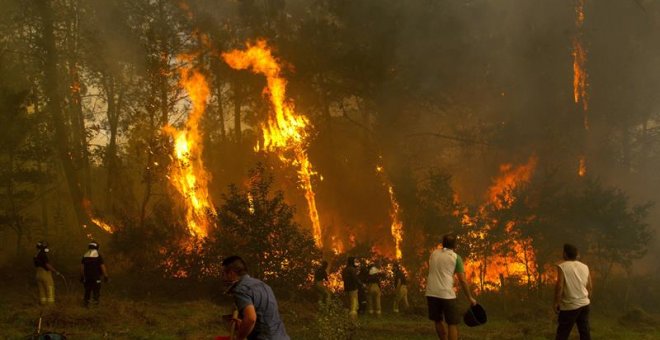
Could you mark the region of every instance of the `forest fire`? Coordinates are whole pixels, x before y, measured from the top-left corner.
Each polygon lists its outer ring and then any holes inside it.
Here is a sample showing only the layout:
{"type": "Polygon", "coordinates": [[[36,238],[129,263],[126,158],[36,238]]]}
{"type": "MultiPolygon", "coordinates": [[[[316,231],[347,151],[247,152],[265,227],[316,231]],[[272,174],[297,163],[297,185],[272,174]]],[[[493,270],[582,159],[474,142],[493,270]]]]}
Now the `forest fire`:
{"type": "Polygon", "coordinates": [[[312,126],[306,117],[296,113],[293,104],[286,99],[286,81],[281,74],[281,67],[264,40],[259,40],[254,44],[247,44],[247,49],[243,51],[235,50],[222,54],[223,58],[231,68],[241,70],[250,69],[255,73],[264,75],[267,80],[267,86],[263,92],[269,97],[272,107],[267,122],[262,125],[263,141],[255,146],[256,151],[263,151],[277,152],[280,160],[298,168],[298,177],[301,187],[305,192],[310,219],[312,223],[313,234],[317,247],[323,248],[322,233],[312,181],[312,177],[315,173],[307,153],[308,131],[312,126]]]}
{"type": "Polygon", "coordinates": [[[390,212],[390,216],[392,221],[390,228],[391,234],[394,240],[395,246],[395,257],[398,261],[402,259],[402,254],[401,247],[403,240],[403,224],[400,217],[400,206],[394,194],[393,186],[387,179],[385,175],[383,166],[379,165],[376,168],[376,172],[380,175],[383,181],[383,184],[387,187],[391,205],[390,212]]]}
{"type": "Polygon", "coordinates": [[[184,66],[181,71],[181,85],[186,89],[192,103],[192,110],[189,114],[184,130],[178,130],[170,126],[165,127],[164,131],[174,138],[174,160],[168,177],[171,183],[184,199],[186,224],[192,237],[205,237],[208,233],[209,226],[212,225],[211,216],[215,215],[215,210],[210,200],[208,189],[208,184],[210,176],[205,169],[202,158],[202,143],[199,128],[199,122],[204,112],[209,92],[207,83],[203,75],[198,72],[184,66]]]}
{"type": "Polygon", "coordinates": [[[480,207],[477,216],[473,217],[467,215],[463,215],[463,226],[469,229],[468,238],[473,244],[469,246],[479,249],[475,253],[477,257],[466,263],[466,272],[471,273],[470,280],[479,287],[479,291],[499,289],[504,284],[505,280],[514,280],[518,283],[530,283],[534,276],[536,269],[535,254],[529,240],[522,236],[517,229],[514,221],[499,221],[493,217],[493,213],[510,207],[516,199],[514,192],[519,186],[530,181],[537,163],[537,158],[533,155],[526,164],[515,166],[508,164],[500,165],[500,176],[493,181],[493,185],[488,189],[488,201],[480,207]],[[507,236],[495,241],[489,239],[495,231],[495,226],[504,222],[503,233],[507,236]]]}

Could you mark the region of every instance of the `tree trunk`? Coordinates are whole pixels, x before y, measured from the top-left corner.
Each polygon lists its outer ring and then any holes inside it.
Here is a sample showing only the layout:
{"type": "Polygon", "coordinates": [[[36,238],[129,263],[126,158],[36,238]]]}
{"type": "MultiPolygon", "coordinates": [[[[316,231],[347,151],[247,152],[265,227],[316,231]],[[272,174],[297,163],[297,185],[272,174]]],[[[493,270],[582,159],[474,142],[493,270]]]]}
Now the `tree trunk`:
{"type": "Polygon", "coordinates": [[[35,0],[36,7],[41,20],[42,35],[40,43],[44,53],[43,57],[44,63],[44,90],[48,101],[47,110],[51,113],[54,130],[55,142],[57,150],[67,182],[72,203],[76,216],[79,227],[85,224],[89,224],[89,219],[84,210],[83,205],[83,193],[80,186],[80,181],[76,173],[68,140],[68,131],[64,122],[64,117],[62,109],[62,105],[63,99],[59,90],[59,79],[57,69],[58,57],[55,42],[53,18],[52,16],[53,12],[50,0],[35,0]]]}
{"type": "Polygon", "coordinates": [[[107,116],[110,134],[107,149],[106,147],[105,159],[107,175],[106,188],[106,206],[112,211],[114,211],[114,197],[116,186],[116,179],[118,170],[117,145],[118,125],[123,102],[123,86],[117,92],[115,76],[105,75],[103,85],[106,94],[107,110],[107,116]]]}
{"type": "Polygon", "coordinates": [[[239,88],[239,83],[237,78],[234,78],[233,90],[234,112],[234,126],[235,140],[238,145],[242,144],[241,138],[242,134],[241,119],[241,109],[242,103],[241,92],[239,88]]]}
{"type": "Polygon", "coordinates": [[[222,87],[223,85],[220,76],[220,69],[218,60],[213,60],[211,63],[211,67],[213,68],[214,78],[214,85],[216,93],[217,107],[217,117],[219,125],[218,128],[220,131],[220,139],[223,144],[226,140],[226,135],[225,118],[223,102],[222,91],[222,87]]]}

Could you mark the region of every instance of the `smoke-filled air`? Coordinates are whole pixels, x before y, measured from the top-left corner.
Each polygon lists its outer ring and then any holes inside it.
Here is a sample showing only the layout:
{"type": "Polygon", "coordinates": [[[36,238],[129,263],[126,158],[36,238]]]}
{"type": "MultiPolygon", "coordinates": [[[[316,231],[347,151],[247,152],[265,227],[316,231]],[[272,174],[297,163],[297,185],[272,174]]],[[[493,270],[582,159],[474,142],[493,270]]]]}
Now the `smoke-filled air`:
{"type": "Polygon", "coordinates": [[[0,18],[0,339],[323,339],[660,339],[660,152],[660,2],[652,0],[404,0],[30,0],[2,0],[0,18]]]}

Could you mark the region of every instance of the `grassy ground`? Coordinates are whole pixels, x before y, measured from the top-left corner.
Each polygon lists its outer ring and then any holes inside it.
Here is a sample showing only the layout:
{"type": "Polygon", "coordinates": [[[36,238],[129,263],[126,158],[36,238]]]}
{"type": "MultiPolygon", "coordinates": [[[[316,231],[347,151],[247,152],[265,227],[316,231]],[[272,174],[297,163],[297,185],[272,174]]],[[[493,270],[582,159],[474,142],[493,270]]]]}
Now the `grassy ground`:
{"type": "MultiPolygon", "coordinates": [[[[166,296],[155,296],[132,300],[119,292],[105,289],[101,306],[89,309],[82,307],[80,302],[81,294],[80,287],[76,287],[68,294],[60,288],[56,306],[45,308],[37,307],[34,287],[27,285],[23,287],[0,288],[0,339],[20,339],[32,334],[40,314],[43,321],[42,329],[67,334],[70,339],[212,339],[217,335],[228,334],[220,316],[230,312],[228,303],[215,303],[208,300],[180,299],[176,302],[166,296]]],[[[521,310],[514,304],[510,307],[484,302],[491,318],[487,324],[476,328],[460,327],[461,339],[549,339],[553,337],[555,325],[551,313],[543,306],[521,310]]],[[[359,316],[359,324],[354,339],[434,339],[433,325],[424,317],[425,306],[419,302],[419,307],[412,311],[398,315],[386,312],[382,317],[359,316]]],[[[657,317],[640,311],[624,314],[616,311],[607,313],[600,311],[595,306],[592,318],[592,335],[594,339],[660,339],[660,324],[657,317]]],[[[280,309],[292,339],[318,339],[316,307],[311,303],[282,299],[280,309]]],[[[384,306],[389,306],[388,301],[384,301],[384,306]]]]}

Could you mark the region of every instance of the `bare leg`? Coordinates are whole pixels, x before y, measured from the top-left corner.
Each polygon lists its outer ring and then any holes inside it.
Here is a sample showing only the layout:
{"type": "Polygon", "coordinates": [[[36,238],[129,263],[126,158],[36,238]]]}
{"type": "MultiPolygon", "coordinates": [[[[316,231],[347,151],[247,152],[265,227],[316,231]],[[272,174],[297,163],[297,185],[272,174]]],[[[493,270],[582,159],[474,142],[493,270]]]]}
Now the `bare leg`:
{"type": "Polygon", "coordinates": [[[448,325],[448,334],[449,332],[448,340],[458,340],[458,326],[456,325],[448,325]]]}
{"type": "Polygon", "coordinates": [[[448,340],[448,335],[447,328],[446,324],[442,321],[436,321],[435,324],[436,333],[437,333],[439,339],[442,340],[448,340]]]}

